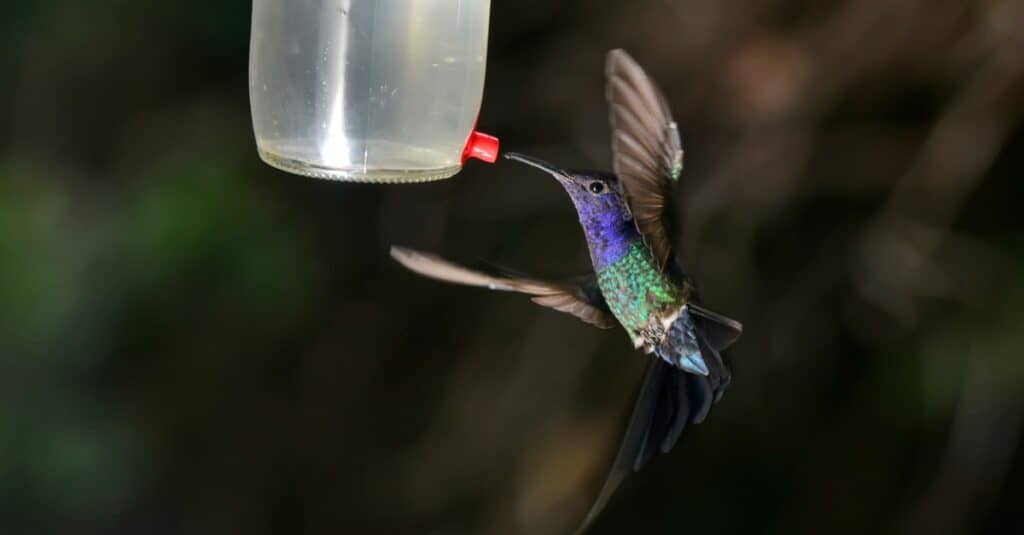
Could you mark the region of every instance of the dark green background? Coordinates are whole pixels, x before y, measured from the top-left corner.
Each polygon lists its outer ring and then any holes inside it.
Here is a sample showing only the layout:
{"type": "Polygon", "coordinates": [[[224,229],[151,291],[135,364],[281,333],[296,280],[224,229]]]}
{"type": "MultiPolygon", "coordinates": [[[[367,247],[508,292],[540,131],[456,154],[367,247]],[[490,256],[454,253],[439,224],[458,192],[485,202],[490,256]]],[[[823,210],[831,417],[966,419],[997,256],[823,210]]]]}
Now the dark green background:
{"type": "MultiPolygon", "coordinates": [[[[246,80],[250,2],[239,1],[9,1],[0,25],[0,533],[108,534],[334,533],[459,534],[568,533],[594,497],[645,363],[621,331],[600,332],[517,296],[446,286],[412,276],[388,260],[388,245],[398,243],[547,276],[573,275],[587,270],[587,253],[569,201],[554,181],[510,163],[472,163],[455,179],[436,184],[388,187],[334,183],[285,175],[259,163],[251,136],[246,80]]],[[[607,167],[609,160],[601,70],[604,53],[611,47],[627,48],[664,87],[683,134],[688,159],[677,199],[683,233],[677,242],[710,307],[741,319],[748,329],[732,353],[736,378],[727,398],[675,450],[625,485],[592,533],[1021,533],[1022,461],[1020,434],[1024,412],[1024,182],[1024,2],[1003,1],[865,0],[830,2],[767,0],[495,1],[482,128],[501,136],[506,148],[527,151],[571,167],[607,167]]]]}

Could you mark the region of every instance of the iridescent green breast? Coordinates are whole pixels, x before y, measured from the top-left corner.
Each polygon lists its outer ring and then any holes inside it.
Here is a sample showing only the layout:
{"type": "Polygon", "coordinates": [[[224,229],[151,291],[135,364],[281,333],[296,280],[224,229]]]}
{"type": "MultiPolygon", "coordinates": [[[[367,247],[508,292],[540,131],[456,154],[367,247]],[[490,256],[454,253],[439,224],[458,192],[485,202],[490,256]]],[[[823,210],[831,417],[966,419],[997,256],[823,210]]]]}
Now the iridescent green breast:
{"type": "Polygon", "coordinates": [[[597,280],[600,288],[611,311],[635,341],[642,337],[643,331],[649,327],[653,315],[656,319],[678,310],[685,302],[685,295],[681,288],[659,270],[650,252],[641,239],[631,244],[626,254],[597,272],[597,280]]]}

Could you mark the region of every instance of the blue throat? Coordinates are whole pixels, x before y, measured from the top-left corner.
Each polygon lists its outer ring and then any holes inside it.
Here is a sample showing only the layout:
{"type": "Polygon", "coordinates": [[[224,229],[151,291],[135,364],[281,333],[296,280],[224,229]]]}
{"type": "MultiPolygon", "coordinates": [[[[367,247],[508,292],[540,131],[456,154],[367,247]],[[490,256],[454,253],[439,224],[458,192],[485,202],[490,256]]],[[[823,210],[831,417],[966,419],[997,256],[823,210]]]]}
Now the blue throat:
{"type": "Polygon", "coordinates": [[[598,199],[592,198],[574,199],[581,223],[589,245],[592,260],[595,270],[600,270],[610,265],[627,254],[631,245],[641,238],[632,218],[619,198],[611,194],[598,199]]]}

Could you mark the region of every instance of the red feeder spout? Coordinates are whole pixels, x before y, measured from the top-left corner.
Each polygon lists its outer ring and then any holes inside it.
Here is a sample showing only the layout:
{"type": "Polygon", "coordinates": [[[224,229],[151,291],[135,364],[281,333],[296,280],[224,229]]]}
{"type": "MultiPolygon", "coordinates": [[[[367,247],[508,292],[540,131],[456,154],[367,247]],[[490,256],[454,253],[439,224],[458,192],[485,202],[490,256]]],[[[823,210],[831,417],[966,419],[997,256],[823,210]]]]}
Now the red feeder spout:
{"type": "Polygon", "coordinates": [[[470,135],[467,141],[462,157],[462,163],[463,165],[471,158],[479,159],[488,163],[493,163],[498,159],[500,142],[498,138],[475,130],[470,135]]]}

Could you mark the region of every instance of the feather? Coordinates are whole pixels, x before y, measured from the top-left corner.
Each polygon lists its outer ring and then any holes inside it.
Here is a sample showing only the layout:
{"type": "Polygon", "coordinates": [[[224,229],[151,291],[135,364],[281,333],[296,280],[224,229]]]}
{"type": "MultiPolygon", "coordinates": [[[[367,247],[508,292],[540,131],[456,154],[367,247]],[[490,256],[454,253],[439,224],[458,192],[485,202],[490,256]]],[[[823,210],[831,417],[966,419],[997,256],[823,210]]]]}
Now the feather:
{"type": "Polygon", "coordinates": [[[676,415],[676,391],[673,373],[662,373],[657,375],[657,382],[651,386],[656,392],[656,400],[654,410],[646,426],[646,432],[638,452],[633,462],[633,470],[638,471],[646,465],[655,454],[668,431],[673,425],[673,420],[676,415]]]}
{"type": "Polygon", "coordinates": [[[689,303],[689,307],[694,316],[696,327],[705,337],[709,346],[717,351],[723,351],[734,343],[742,333],[743,327],[741,323],[737,321],[693,303],[689,303]]]}
{"type": "Polygon", "coordinates": [[[691,423],[698,424],[702,423],[709,413],[713,402],[713,393],[708,380],[706,377],[686,373],[685,375],[691,410],[691,423]]]}
{"type": "Polygon", "coordinates": [[[669,428],[661,442],[660,449],[662,453],[668,453],[674,447],[686,426],[690,417],[690,408],[688,395],[683,382],[679,380],[678,371],[677,376],[673,384],[673,393],[675,397],[676,413],[672,426],[669,428]]]}
{"type": "Polygon", "coordinates": [[[466,268],[435,255],[402,247],[392,246],[390,255],[398,262],[412,271],[424,276],[452,283],[504,291],[518,292],[535,296],[532,300],[536,303],[575,316],[585,322],[603,329],[613,328],[616,322],[596,285],[595,276],[582,277],[566,282],[550,282],[523,278],[499,277],[466,268]]]}
{"type": "Polygon", "coordinates": [[[641,470],[658,452],[667,453],[673,449],[689,423],[699,422],[693,412],[695,406],[705,417],[709,408],[705,403],[710,401],[706,378],[688,373],[667,363],[662,359],[654,358],[649,366],[612,467],[596,499],[576,535],[582,534],[592,523],[607,504],[613,494],[631,473],[641,470]]]}
{"type": "Polygon", "coordinates": [[[712,372],[709,376],[710,382],[710,386],[713,391],[713,402],[716,403],[721,399],[731,382],[732,377],[732,373],[729,367],[722,357],[719,351],[710,346],[706,338],[703,334],[699,334],[697,339],[700,351],[704,359],[708,364],[712,372]]]}
{"type": "Polygon", "coordinates": [[[608,55],[606,63],[606,98],[609,104],[609,119],[612,130],[613,169],[618,176],[630,210],[640,232],[663,270],[670,255],[671,246],[665,222],[665,208],[671,197],[669,184],[677,179],[682,169],[683,153],[677,127],[672,118],[666,99],[638,64],[623,50],[613,50],[608,55]]]}
{"type": "Polygon", "coordinates": [[[646,373],[623,437],[609,473],[595,501],[576,534],[580,535],[590,526],[604,508],[615,491],[630,474],[642,467],[637,465],[637,461],[644,447],[646,441],[650,439],[656,443],[661,442],[661,438],[651,437],[649,432],[659,406],[664,400],[663,392],[666,381],[674,381],[678,383],[683,372],[667,364],[660,359],[652,359],[646,373]]]}

